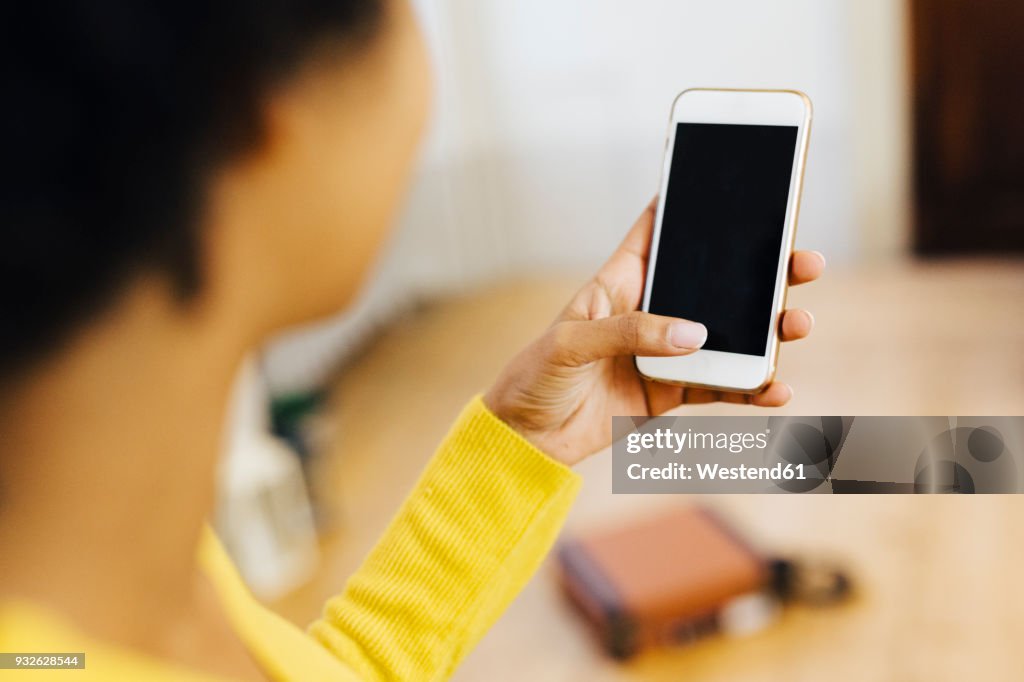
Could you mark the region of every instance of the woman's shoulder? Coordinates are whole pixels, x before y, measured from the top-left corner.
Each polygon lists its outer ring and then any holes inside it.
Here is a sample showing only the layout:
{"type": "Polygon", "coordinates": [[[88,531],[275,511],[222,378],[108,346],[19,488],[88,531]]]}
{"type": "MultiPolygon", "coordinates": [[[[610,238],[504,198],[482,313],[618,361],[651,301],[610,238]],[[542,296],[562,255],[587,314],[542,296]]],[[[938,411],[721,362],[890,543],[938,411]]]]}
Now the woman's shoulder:
{"type": "Polygon", "coordinates": [[[67,680],[67,668],[81,668],[73,677],[78,680],[142,679],[163,682],[172,680],[194,682],[214,682],[219,679],[154,658],[122,646],[93,637],[79,628],[61,613],[33,602],[0,597],[0,652],[5,652],[10,661],[4,660],[4,669],[0,669],[0,681],[8,677],[16,679],[12,669],[33,669],[32,680],[67,680]],[[52,667],[59,664],[65,668],[52,667]]]}

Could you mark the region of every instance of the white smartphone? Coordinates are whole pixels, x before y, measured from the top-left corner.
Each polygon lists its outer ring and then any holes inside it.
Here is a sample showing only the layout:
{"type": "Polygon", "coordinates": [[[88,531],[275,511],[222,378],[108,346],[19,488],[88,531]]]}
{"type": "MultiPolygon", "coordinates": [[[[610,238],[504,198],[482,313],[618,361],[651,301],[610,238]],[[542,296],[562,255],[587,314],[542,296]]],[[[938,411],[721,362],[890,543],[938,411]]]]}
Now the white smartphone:
{"type": "Polygon", "coordinates": [[[636,357],[638,372],[653,380],[682,385],[749,393],[761,392],[774,378],[779,344],[778,327],[785,304],[789,263],[793,247],[812,113],[811,100],[801,92],[791,91],[693,89],[682,92],[673,102],[642,306],[643,311],[701,322],[707,327],[709,337],[701,350],[683,357],[636,357]]]}

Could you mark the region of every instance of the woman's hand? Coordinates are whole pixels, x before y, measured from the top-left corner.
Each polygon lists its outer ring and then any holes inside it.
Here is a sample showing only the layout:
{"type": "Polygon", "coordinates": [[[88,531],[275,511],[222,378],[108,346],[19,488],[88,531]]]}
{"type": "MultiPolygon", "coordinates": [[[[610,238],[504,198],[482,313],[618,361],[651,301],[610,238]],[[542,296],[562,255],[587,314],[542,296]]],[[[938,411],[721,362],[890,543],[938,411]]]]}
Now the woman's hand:
{"type": "MultiPolygon", "coordinates": [[[[635,369],[633,355],[676,356],[692,353],[704,343],[707,330],[699,323],[639,312],[656,204],[652,201],[610,259],[576,295],[545,334],[526,348],[509,364],[483,399],[489,409],[547,454],[570,466],[609,444],[612,415],[657,415],[683,403],[733,402],[768,407],[785,405],[793,394],[785,383],[774,382],[757,395],[678,387],[645,380],[635,369]]],[[[789,283],[794,286],[818,279],[826,265],[820,252],[796,251],[791,260],[789,283]]],[[[807,310],[785,310],[779,330],[783,342],[807,337],[813,326],[813,318],[807,310]]]]}

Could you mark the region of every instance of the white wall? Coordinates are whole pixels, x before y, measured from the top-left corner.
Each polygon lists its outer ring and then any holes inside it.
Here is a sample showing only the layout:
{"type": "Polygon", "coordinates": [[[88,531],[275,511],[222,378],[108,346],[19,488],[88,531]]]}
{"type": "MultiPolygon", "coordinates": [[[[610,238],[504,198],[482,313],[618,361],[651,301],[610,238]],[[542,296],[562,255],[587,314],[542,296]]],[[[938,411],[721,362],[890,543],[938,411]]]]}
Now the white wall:
{"type": "Polygon", "coordinates": [[[313,384],[349,340],[371,326],[374,318],[419,295],[464,288],[485,279],[544,269],[588,270],[600,264],[656,189],[669,106],[677,91],[694,86],[804,89],[816,107],[797,245],[823,250],[831,262],[855,261],[866,251],[892,249],[898,244],[879,231],[866,242],[858,230],[863,196],[871,196],[872,215],[899,221],[900,173],[888,159],[895,134],[886,127],[887,105],[863,93],[890,95],[898,86],[884,61],[903,50],[895,0],[716,0],[416,0],[435,60],[437,95],[433,124],[401,228],[358,314],[274,347],[267,361],[273,387],[282,391],[313,384]]]}
{"type": "Polygon", "coordinates": [[[910,247],[911,205],[911,116],[908,2],[904,0],[848,0],[851,43],[847,55],[853,67],[850,137],[854,142],[852,159],[855,226],[859,239],[861,257],[879,260],[904,256],[910,247]]]}

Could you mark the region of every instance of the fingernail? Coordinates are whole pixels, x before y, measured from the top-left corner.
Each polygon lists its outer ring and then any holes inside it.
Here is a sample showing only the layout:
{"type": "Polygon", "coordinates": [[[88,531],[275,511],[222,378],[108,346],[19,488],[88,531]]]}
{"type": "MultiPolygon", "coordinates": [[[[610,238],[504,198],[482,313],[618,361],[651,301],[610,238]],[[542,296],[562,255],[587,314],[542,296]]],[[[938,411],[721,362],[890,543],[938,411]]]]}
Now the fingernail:
{"type": "Polygon", "coordinates": [[[815,250],[811,252],[815,254],[821,259],[823,267],[827,266],[827,261],[823,253],[815,250]]]}
{"type": "Polygon", "coordinates": [[[703,324],[687,321],[681,321],[671,324],[669,332],[669,341],[673,346],[681,348],[700,348],[705,342],[707,338],[707,329],[703,324]]]}

